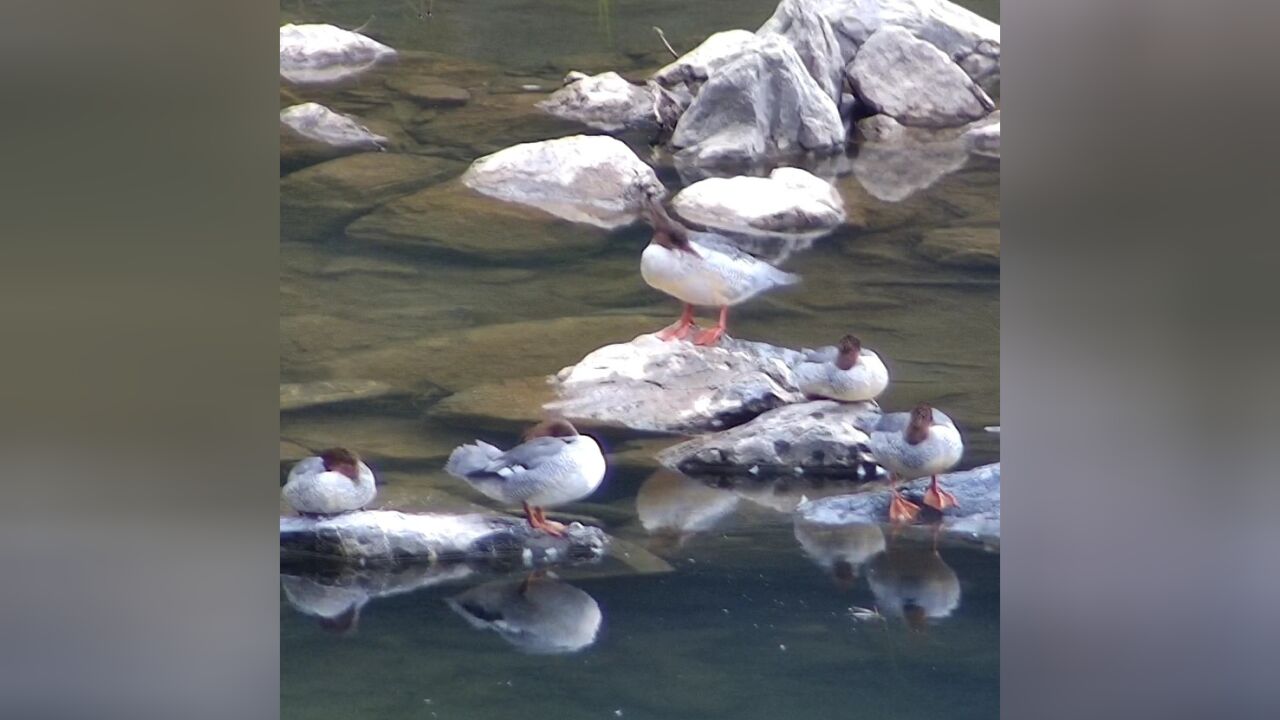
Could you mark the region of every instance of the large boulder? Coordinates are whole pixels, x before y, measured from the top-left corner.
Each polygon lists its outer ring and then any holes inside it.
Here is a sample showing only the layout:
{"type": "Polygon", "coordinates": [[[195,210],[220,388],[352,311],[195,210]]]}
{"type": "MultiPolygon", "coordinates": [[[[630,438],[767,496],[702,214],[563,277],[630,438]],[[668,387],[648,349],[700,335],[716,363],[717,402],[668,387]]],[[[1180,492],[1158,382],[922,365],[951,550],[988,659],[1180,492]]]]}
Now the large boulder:
{"type": "Polygon", "coordinates": [[[718,433],[696,437],[661,451],[657,458],[663,465],[689,475],[748,475],[765,478],[787,475],[819,476],[867,482],[886,479],[887,472],[874,461],[866,445],[867,435],[861,428],[872,426],[881,413],[875,402],[843,403],[821,400],[780,407],[766,412],[747,423],[718,433]]]}
{"type": "Polygon", "coordinates": [[[835,102],[839,103],[844,81],[843,69],[846,63],[838,40],[829,22],[818,10],[816,4],[810,0],[782,0],[771,19],[757,34],[763,36],[773,33],[783,36],[791,42],[802,62],[819,87],[835,102]]]}
{"type": "Polygon", "coordinates": [[[280,28],[280,76],[288,82],[299,85],[323,84],[342,81],[360,74],[377,64],[395,57],[395,50],[364,35],[326,24],[286,24],[280,28]]]}
{"type": "Polygon", "coordinates": [[[844,146],[845,131],[836,103],[813,78],[790,42],[784,37],[771,33],[721,67],[707,80],[676,126],[671,142],[681,155],[699,165],[750,164],[771,157],[801,154],[807,152],[823,154],[836,152],[844,146]]]}
{"type": "Polygon", "coordinates": [[[956,127],[984,117],[995,108],[993,101],[951,58],[932,44],[918,38],[902,27],[886,26],[875,32],[862,44],[847,70],[859,99],[872,111],[889,115],[904,125],[928,127],[956,127]]]}
{"type": "Polygon", "coordinates": [[[1000,157],[1000,123],[998,122],[977,126],[970,129],[962,136],[970,152],[975,154],[998,158],[1000,157]]]}
{"type": "Polygon", "coordinates": [[[653,171],[626,144],[612,137],[578,135],[569,137],[516,145],[476,160],[462,177],[462,182],[477,192],[506,201],[533,206],[564,219],[612,229],[633,222],[643,206],[644,199],[650,194],[665,195],[665,190],[653,171]]]}
{"type": "Polygon", "coordinates": [[[575,421],[644,431],[690,433],[720,430],[740,424],[767,410],[804,399],[791,379],[790,367],[800,356],[799,352],[762,343],[725,338],[716,346],[704,347],[685,342],[664,342],[651,335],[642,335],[627,343],[608,345],[591,352],[579,362],[558,372],[554,380],[557,399],[547,405],[547,409],[575,421]]]}
{"type": "Polygon", "coordinates": [[[654,129],[658,126],[659,91],[653,86],[632,84],[613,71],[590,76],[576,71],[566,76],[563,87],[551,94],[549,98],[538,103],[538,107],[557,117],[581,123],[606,132],[616,132],[628,129],[654,129]]]}
{"type": "Polygon", "coordinates": [[[354,118],[335,112],[320,104],[310,102],[291,106],[280,111],[280,154],[282,169],[288,170],[350,154],[382,150],[388,142],[388,138],[374,132],[354,118]]]}
{"type": "Polygon", "coordinates": [[[847,64],[871,35],[884,27],[898,27],[935,46],[956,63],[975,81],[988,85],[998,80],[1000,57],[1000,29],[997,24],[967,9],[947,0],[802,0],[781,3],[774,15],[762,26],[761,31],[777,31],[793,20],[797,12],[811,8],[827,20],[835,32],[843,53],[843,64],[847,64]]]}
{"type": "Polygon", "coordinates": [[[691,97],[713,73],[748,50],[760,46],[760,37],[746,30],[736,29],[712,34],[700,45],[654,73],[651,79],[663,87],[691,97]]]}
{"type": "Polygon", "coordinates": [[[730,178],[708,178],[686,187],[672,201],[673,210],[684,220],[716,230],[733,233],[820,233],[832,230],[846,220],[841,196],[829,183],[800,168],[784,167],[775,169],[768,177],[739,176],[730,178]]]}

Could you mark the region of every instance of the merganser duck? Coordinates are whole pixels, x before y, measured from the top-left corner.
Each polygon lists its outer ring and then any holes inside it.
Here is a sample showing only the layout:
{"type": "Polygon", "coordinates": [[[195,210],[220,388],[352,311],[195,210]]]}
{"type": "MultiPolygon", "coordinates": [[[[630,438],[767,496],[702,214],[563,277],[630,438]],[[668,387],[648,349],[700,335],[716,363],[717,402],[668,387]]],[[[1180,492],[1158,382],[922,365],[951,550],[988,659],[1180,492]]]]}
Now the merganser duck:
{"type": "Polygon", "coordinates": [[[687,338],[693,328],[693,309],[694,305],[720,307],[718,326],[698,332],[693,339],[695,345],[713,345],[725,334],[728,309],[770,289],[799,282],[799,276],[778,269],[737,248],[713,233],[695,233],[671,218],[656,197],[651,195],[647,200],[648,215],[655,232],[641,259],[641,274],[647,284],[684,302],[684,310],[678,322],[656,333],[659,339],[667,341],[687,338]]]}
{"type": "Polygon", "coordinates": [[[524,581],[499,580],[478,586],[447,600],[447,604],[474,628],[492,630],[509,643],[522,651],[533,654],[553,654],[574,652],[584,649],[595,642],[602,620],[602,613],[598,604],[589,594],[569,584],[535,574],[524,581]]]}
{"type": "Polygon", "coordinates": [[[889,380],[888,372],[884,364],[876,353],[862,348],[861,341],[853,335],[845,335],[836,346],[806,353],[806,358],[792,369],[797,385],[807,396],[850,402],[873,400],[887,388],[889,380]]]}
{"type": "Polygon", "coordinates": [[[344,448],[331,448],[318,455],[303,459],[292,468],[281,493],[298,514],[310,517],[328,516],[362,509],[372,501],[376,494],[375,477],[370,468],[362,462],[356,454],[344,448]]]}
{"type": "Polygon", "coordinates": [[[606,467],[605,457],[598,443],[591,437],[580,434],[568,420],[557,419],[539,423],[525,434],[524,443],[506,451],[479,440],[456,448],[451,454],[445,466],[447,472],[465,481],[488,498],[507,504],[521,504],[532,527],[556,536],[564,536],[564,525],[546,519],[543,508],[572,502],[589,496],[602,482],[606,467]]]}
{"type": "Polygon", "coordinates": [[[947,618],[958,606],[961,596],[961,587],[956,572],[945,563],[935,548],[931,548],[895,543],[887,551],[876,556],[868,564],[868,583],[880,609],[891,615],[902,617],[912,630],[923,631],[929,619],[947,618]]]}
{"type": "MultiPolygon", "coordinates": [[[[909,413],[895,413],[883,415],[869,436],[868,445],[875,459],[891,472],[891,485],[899,481],[931,476],[931,483],[924,496],[924,503],[939,511],[958,505],[955,496],[939,487],[937,475],[954,467],[963,456],[963,443],[957,428],[949,417],[925,403],[920,403],[909,413]]],[[[921,508],[908,500],[895,487],[890,507],[890,520],[896,523],[914,521],[921,508]]]]}

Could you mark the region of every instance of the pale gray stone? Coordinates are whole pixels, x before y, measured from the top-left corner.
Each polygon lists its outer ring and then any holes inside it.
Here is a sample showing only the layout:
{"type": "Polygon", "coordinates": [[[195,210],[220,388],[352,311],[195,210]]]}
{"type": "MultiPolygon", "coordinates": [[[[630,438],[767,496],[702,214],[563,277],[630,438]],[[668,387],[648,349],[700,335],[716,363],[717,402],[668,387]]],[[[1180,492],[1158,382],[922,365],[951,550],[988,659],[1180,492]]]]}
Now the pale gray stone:
{"type": "Polygon", "coordinates": [[[658,126],[657,106],[658,92],[655,87],[632,84],[613,71],[591,76],[578,72],[572,72],[566,77],[564,86],[536,105],[556,117],[581,123],[606,132],[616,132],[627,129],[652,129],[658,126]]]}
{"type": "Polygon", "coordinates": [[[844,204],[837,191],[826,181],[798,168],[776,168],[768,177],[739,176],[728,178],[707,178],[685,188],[672,200],[672,207],[682,219],[718,231],[748,233],[822,233],[832,230],[845,221],[844,204]]]}
{"type": "Polygon", "coordinates": [[[324,84],[338,82],[357,76],[379,63],[396,57],[395,50],[364,35],[326,24],[286,24],[280,28],[280,75],[288,82],[299,85],[324,84]]]}
{"type": "Polygon", "coordinates": [[[994,103],[966,73],[941,50],[901,27],[887,26],[872,34],[860,48],[847,70],[859,98],[871,109],[888,115],[904,125],[927,127],[955,127],[984,117],[994,109],[994,103]]]}

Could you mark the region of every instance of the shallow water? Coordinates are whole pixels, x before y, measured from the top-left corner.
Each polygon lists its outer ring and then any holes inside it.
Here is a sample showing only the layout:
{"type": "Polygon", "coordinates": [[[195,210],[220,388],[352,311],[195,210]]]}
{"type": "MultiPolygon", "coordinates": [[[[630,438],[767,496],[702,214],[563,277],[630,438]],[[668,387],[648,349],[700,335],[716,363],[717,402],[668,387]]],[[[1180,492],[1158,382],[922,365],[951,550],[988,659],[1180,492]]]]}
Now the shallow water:
{"type": "MultiPolygon", "coordinates": [[[[613,535],[638,547],[630,564],[615,559],[559,573],[596,603],[603,618],[593,643],[574,653],[531,656],[495,632],[473,629],[444,600],[493,578],[473,575],[416,591],[366,601],[354,632],[336,635],[282,597],[282,717],[295,718],[384,717],[503,718],[546,713],[568,718],[995,717],[998,699],[998,555],[970,547],[917,545],[889,538],[890,550],[867,562],[850,585],[805,553],[788,512],[801,491],[718,491],[657,471],[651,455],[672,440],[608,431],[611,472],[597,494],[562,511],[596,519],[613,535]],[[894,611],[892,590],[914,574],[936,581],[953,609],[916,633],[894,611]],[[709,531],[679,533],[701,513],[722,516],[709,531]],[[849,608],[881,607],[885,619],[856,620],[849,608]]],[[[344,225],[362,212],[319,223],[315,198],[282,181],[281,382],[358,378],[383,381],[390,389],[379,398],[282,413],[282,461],[302,447],[347,444],[367,457],[382,481],[377,505],[402,509],[468,510],[492,504],[439,470],[451,447],[478,436],[500,444],[514,440],[546,377],[604,343],[623,341],[674,320],[679,306],[642,283],[637,262],[648,237],[642,226],[584,235],[580,244],[513,256],[358,242],[344,235],[344,225]]],[[[313,99],[362,118],[383,135],[398,130],[395,152],[457,160],[457,173],[475,156],[518,142],[582,131],[538,117],[528,107],[558,82],[568,69],[617,70],[638,79],[668,59],[650,26],[661,26],[677,50],[688,50],[711,31],[757,26],[773,11],[775,0],[668,2],[488,0],[484,3],[435,0],[430,18],[418,20],[418,0],[282,2],[282,22],[329,22],[353,29],[374,16],[367,33],[403,51],[422,51],[338,89],[290,91],[281,104],[313,99]],[[461,109],[421,109],[385,85],[396,78],[425,75],[468,89],[473,100],[461,109]]],[[[981,429],[999,423],[998,270],[938,264],[916,248],[922,235],[940,228],[998,227],[999,162],[971,157],[963,167],[899,203],[876,201],[844,170],[836,182],[857,221],[791,255],[782,266],[805,277],[803,284],[734,309],[730,334],[792,347],[828,344],[851,330],[887,359],[894,382],[880,402],[891,410],[930,400],[958,421],[967,443],[963,468],[999,460],[999,437],[981,429]]],[[[453,232],[472,246],[495,245],[479,207],[474,221],[453,232]]],[[[640,138],[627,138],[675,190],[682,178],[640,138]]],[[[964,3],[998,21],[997,4],[964,3]]]]}

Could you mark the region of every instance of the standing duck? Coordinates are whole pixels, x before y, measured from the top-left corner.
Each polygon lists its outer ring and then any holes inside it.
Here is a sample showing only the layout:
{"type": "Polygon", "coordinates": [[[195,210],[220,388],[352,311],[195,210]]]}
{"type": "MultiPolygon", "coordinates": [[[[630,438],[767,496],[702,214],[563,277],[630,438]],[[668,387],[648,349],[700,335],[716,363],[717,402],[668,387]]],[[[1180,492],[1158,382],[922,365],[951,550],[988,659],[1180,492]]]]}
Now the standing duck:
{"type": "Polygon", "coordinates": [[[794,367],[794,374],[797,385],[807,396],[825,398],[846,402],[866,401],[874,399],[886,389],[889,381],[888,371],[878,355],[870,350],[862,348],[861,341],[853,335],[845,335],[837,346],[806,352],[806,358],[794,367]]]}
{"type": "MultiPolygon", "coordinates": [[[[868,444],[875,459],[892,473],[891,482],[931,476],[931,482],[924,496],[924,503],[940,511],[957,505],[955,496],[939,487],[937,475],[954,467],[963,455],[963,444],[958,430],[949,417],[925,403],[920,403],[909,413],[893,413],[882,416],[870,434],[868,444]]],[[[896,523],[913,521],[918,515],[921,508],[906,499],[895,488],[890,507],[890,520],[896,523]]]]}
{"type": "Polygon", "coordinates": [[[291,469],[281,494],[300,515],[312,517],[333,515],[362,509],[373,500],[376,494],[375,478],[370,468],[362,462],[356,454],[344,448],[332,448],[312,457],[301,460],[291,469]]]}
{"type": "Polygon", "coordinates": [[[733,246],[712,233],[694,233],[669,216],[657,198],[650,196],[647,207],[654,233],[641,258],[641,274],[647,284],[684,302],[684,309],[679,321],[657,333],[659,339],[666,341],[687,338],[694,327],[693,306],[720,307],[719,321],[715,327],[698,332],[693,338],[694,345],[711,345],[716,344],[726,331],[728,309],[770,289],[799,282],[799,276],[778,269],[733,246]]]}
{"type": "Polygon", "coordinates": [[[556,536],[564,536],[564,525],[546,519],[543,508],[572,502],[590,495],[602,482],[606,467],[605,458],[598,443],[591,437],[580,434],[568,420],[557,419],[539,423],[525,434],[523,444],[506,451],[479,440],[456,448],[451,454],[445,466],[445,471],[465,481],[488,498],[507,504],[521,504],[532,527],[556,536]]]}

